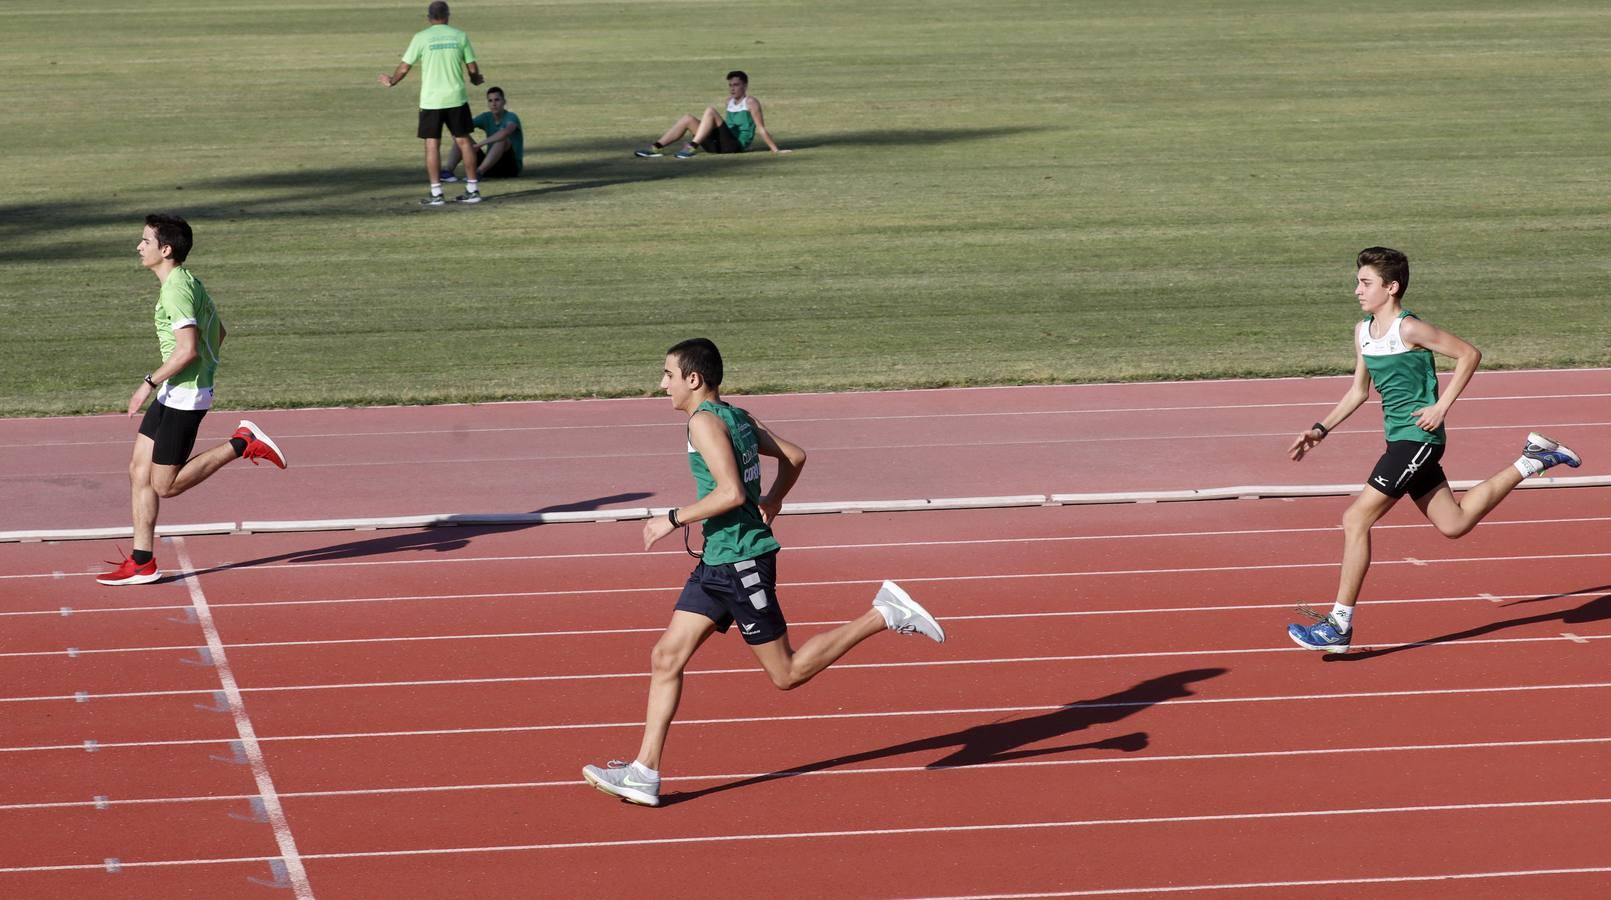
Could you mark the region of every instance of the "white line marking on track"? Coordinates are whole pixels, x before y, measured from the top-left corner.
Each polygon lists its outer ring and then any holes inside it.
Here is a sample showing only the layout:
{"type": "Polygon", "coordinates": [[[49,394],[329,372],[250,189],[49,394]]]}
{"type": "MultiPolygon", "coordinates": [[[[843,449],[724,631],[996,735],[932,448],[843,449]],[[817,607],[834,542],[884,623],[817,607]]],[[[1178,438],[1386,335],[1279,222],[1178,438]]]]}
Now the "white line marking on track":
{"type": "MultiPolygon", "coordinates": [[[[695,835],[674,837],[440,848],[431,848],[303,854],[306,860],[388,858],[460,854],[629,847],[837,838],[857,838],[910,834],[968,833],[1106,827],[1115,826],[1314,818],[1590,806],[1611,804],[1611,798],[1576,799],[1305,810],[1030,822],[991,823],[900,828],[853,829],[829,831],[695,835]]],[[[215,859],[124,861],[123,868],[224,864],[268,861],[271,857],[238,857],[215,859]]],[[[66,871],[100,870],[102,865],[79,865],[0,867],[0,874],[66,871]]]]}
{"type": "Polygon", "coordinates": [[[1586,644],[1590,642],[1590,639],[1578,635],[1571,632],[1563,632],[1562,637],[1575,643],[1582,644],[1586,644]]]}
{"type": "MultiPolygon", "coordinates": [[[[202,629],[243,749],[248,761],[295,896],[299,900],[311,900],[313,893],[273,782],[267,768],[255,730],[246,712],[241,690],[237,684],[210,609],[197,577],[189,576],[186,581],[198,621],[202,629]]],[[[183,537],[172,539],[180,563],[187,571],[193,568],[183,537]]]]}
{"type": "MultiPolygon", "coordinates": [[[[1459,688],[1215,698],[1190,698],[1156,701],[1087,703],[1024,706],[805,714],[677,720],[678,727],[786,722],[893,718],[1058,711],[1062,710],[1266,702],[1307,702],[1349,699],[1384,699],[1426,696],[1482,695],[1500,693],[1611,688],[1611,682],[1514,686],[1483,688],[1459,688]]],[[[349,740],[356,739],[521,733],[591,729],[642,729],[642,719],[621,722],[569,723],[269,736],[259,737],[260,742],[349,740]]],[[[230,744],[233,738],[188,738],[166,740],[95,742],[96,749],[230,744]]],[[[83,744],[0,747],[0,752],[83,751],[83,744]]]]}
{"type": "MultiPolygon", "coordinates": [[[[892,766],[666,776],[661,776],[664,782],[698,783],[770,778],[906,774],[947,771],[966,772],[1021,768],[1136,764],[1404,752],[1515,749],[1611,743],[1611,737],[1353,747],[1141,756],[1047,760],[1024,760],[936,766],[892,766]]],[[[581,781],[573,778],[560,780],[281,792],[281,798],[297,799],[458,792],[568,788],[582,785],[581,781]]],[[[257,795],[202,795],[194,796],[112,799],[100,797],[90,801],[64,801],[0,804],[0,811],[17,810],[81,808],[221,802],[237,802],[257,795]]]]}
{"type": "Polygon", "coordinates": [[[923,900],[1035,900],[1045,898],[1165,893],[1293,887],[1305,887],[1471,880],[1609,873],[1611,867],[1575,868],[1453,873],[1433,875],[1410,875],[1286,881],[1255,882],[1098,889],[1056,892],[963,895],[923,898],[923,900]]]}
{"type": "MultiPolygon", "coordinates": [[[[1306,648],[1273,646],[1250,648],[1214,648],[1002,658],[951,659],[869,663],[837,663],[834,668],[839,670],[976,666],[1208,656],[1306,653],[1306,648]]],[[[651,674],[646,671],[479,677],[389,681],[279,685],[241,688],[242,693],[287,693],[292,692],[492,684],[544,683],[646,678],[651,674]]],[[[1611,634],[1583,636],[1558,634],[1532,637],[1468,639],[1461,640],[1363,644],[1354,646],[1354,652],[1419,647],[1461,648],[1475,646],[1611,640],[1611,634]]],[[[162,690],[44,695],[0,697],[0,703],[20,703],[152,698],[157,697],[212,695],[208,689],[171,689],[162,690]]],[[[756,674],[755,667],[686,670],[685,676],[756,674]]]]}

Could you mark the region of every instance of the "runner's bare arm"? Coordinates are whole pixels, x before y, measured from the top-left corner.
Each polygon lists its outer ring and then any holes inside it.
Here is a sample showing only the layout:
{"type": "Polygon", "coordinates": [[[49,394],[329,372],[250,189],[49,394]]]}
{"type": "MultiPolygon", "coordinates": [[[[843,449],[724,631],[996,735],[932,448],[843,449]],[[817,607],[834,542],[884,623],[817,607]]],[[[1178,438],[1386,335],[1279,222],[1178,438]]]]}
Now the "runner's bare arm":
{"type": "MultiPolygon", "coordinates": [[[[689,421],[689,439],[704,461],[717,485],[711,492],[694,503],[677,509],[678,524],[690,524],[717,516],[743,505],[746,497],[736,458],[725,426],[715,414],[705,411],[696,413],[689,421]]],[[[643,535],[646,549],[675,529],[667,515],[651,518],[645,525],[643,535]]]]}
{"type": "MultiPolygon", "coordinates": [[[[147,376],[152,382],[159,384],[181,371],[197,358],[198,353],[196,345],[197,333],[195,326],[183,326],[173,331],[176,344],[173,352],[164,363],[147,376]]],[[[127,409],[127,417],[134,417],[154,389],[143,380],[131,397],[127,409]]]]}
{"type": "Polygon", "coordinates": [[[757,436],[759,452],[779,460],[778,471],[770,490],[759,504],[764,523],[770,525],[779,513],[784,498],[796,483],[808,456],[805,450],[772,432],[761,421],[752,419],[757,436]]]}
{"type": "Polygon", "coordinates": [[[768,146],[773,153],[787,153],[792,151],[779,148],[770,134],[764,123],[763,111],[760,102],[753,97],[747,97],[746,105],[751,113],[755,123],[757,132],[768,146]]]}
{"type": "Polygon", "coordinates": [[[1436,431],[1480,364],[1482,355],[1478,348],[1455,335],[1417,318],[1406,317],[1400,327],[1400,334],[1407,344],[1424,348],[1456,360],[1455,370],[1446,389],[1442,390],[1437,403],[1416,411],[1419,427],[1428,432],[1436,431]]]}
{"type": "Polygon", "coordinates": [[[466,64],[466,66],[471,84],[478,86],[484,83],[485,77],[479,70],[477,63],[471,62],[466,64]]]}
{"type": "Polygon", "coordinates": [[[412,68],[408,63],[400,63],[391,75],[382,74],[378,77],[378,82],[387,87],[392,87],[403,80],[412,68]]]}
{"type": "MultiPolygon", "coordinates": [[[[1356,366],[1352,383],[1345,394],[1331,411],[1319,422],[1327,432],[1337,427],[1369,399],[1370,377],[1361,352],[1356,345],[1356,366]]],[[[1297,436],[1289,447],[1289,455],[1293,461],[1299,461],[1325,438],[1325,433],[1312,427],[1297,436]]]]}

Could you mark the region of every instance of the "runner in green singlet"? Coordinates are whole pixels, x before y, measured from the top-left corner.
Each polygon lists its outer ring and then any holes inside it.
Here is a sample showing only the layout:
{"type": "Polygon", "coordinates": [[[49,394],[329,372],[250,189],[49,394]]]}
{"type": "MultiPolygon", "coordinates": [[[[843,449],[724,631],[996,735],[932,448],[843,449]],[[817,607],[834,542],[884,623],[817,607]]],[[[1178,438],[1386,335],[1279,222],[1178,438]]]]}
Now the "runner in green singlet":
{"type": "Polygon", "coordinates": [[[1480,364],[1481,354],[1472,344],[1415,316],[1400,305],[1410,277],[1407,256],[1396,250],[1374,246],[1358,254],[1355,295],[1365,316],[1355,329],[1356,366],[1352,386],[1331,412],[1293,440],[1288,454],[1299,461],[1368,399],[1373,385],[1381,396],[1387,448],[1356,500],[1342,518],[1345,538],[1341,577],[1333,610],[1327,616],[1302,608],[1316,623],[1289,625],[1288,635],[1303,648],[1334,652],[1346,652],[1351,645],[1354,608],[1371,560],[1370,528],[1408,493],[1424,514],[1446,537],[1458,538],[1472,529],[1526,478],[1561,463],[1577,468],[1581,460],[1572,450],[1536,433],[1529,434],[1521,457],[1456,500],[1439,465],[1445,442],[1444,419],[1480,364]],[[1433,353],[1454,358],[1456,367],[1445,392],[1440,395],[1433,353]]]}
{"type": "Polygon", "coordinates": [[[652,674],[644,736],[634,762],[584,767],[583,778],[603,792],[640,805],[658,806],[661,753],[681,695],[684,669],[695,652],[714,631],[726,632],[734,622],[774,685],[782,691],[801,686],[861,642],[882,631],[923,635],[941,643],[946,635],[939,623],[898,585],[885,580],[872,599],[872,607],[855,620],[809,638],[796,650],[791,645],[775,588],[778,545],[770,527],[805,464],[806,453],[739,408],[723,402],[718,394],[724,370],[716,344],[700,338],[681,342],[667,352],[661,384],[678,410],[688,415],[687,451],[699,501],[650,519],[642,531],[646,550],[681,526],[700,523],[704,536],[703,551],[675,606],[671,621],[651,653],[652,674]],[[762,455],[777,459],[777,472],[769,492],[762,492],[762,455]]]}
{"type": "Polygon", "coordinates": [[[688,143],[674,154],[677,159],[691,158],[700,151],[721,154],[739,153],[748,149],[758,134],[774,154],[792,152],[780,149],[765,126],[762,105],[758,99],[748,95],[748,75],[740,70],[733,70],[726,75],[729,94],[725,102],[725,112],[714,105],[707,107],[702,115],[685,114],[656,141],[646,148],[635,151],[634,155],[641,158],[663,157],[667,147],[691,132],[692,136],[688,143]]]}

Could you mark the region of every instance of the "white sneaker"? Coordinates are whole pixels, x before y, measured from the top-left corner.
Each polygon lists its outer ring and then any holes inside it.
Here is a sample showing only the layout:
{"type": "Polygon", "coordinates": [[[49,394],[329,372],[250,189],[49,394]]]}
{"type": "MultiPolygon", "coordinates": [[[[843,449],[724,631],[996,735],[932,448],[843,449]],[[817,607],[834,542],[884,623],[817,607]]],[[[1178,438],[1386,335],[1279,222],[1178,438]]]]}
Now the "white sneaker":
{"type": "Polygon", "coordinates": [[[589,765],[583,768],[582,773],[586,781],[602,792],[636,804],[653,807],[659,805],[660,778],[643,779],[630,764],[613,759],[604,767],[589,765]]]}
{"type": "Polygon", "coordinates": [[[945,631],[936,619],[894,582],[885,580],[871,603],[883,616],[889,629],[902,634],[920,634],[938,643],[945,642],[945,631]]]}

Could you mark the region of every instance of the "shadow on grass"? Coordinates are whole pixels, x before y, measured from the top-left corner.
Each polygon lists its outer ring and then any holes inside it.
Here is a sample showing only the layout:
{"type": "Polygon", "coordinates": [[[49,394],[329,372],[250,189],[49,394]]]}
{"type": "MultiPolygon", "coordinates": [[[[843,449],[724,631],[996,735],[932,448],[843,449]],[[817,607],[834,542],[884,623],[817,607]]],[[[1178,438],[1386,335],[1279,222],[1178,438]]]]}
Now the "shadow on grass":
{"type": "Polygon", "coordinates": [[[1071,733],[1121,721],[1156,704],[1195,695],[1190,685],[1225,674],[1225,668],[1205,668],[1176,672],[1148,679],[1124,690],[1094,699],[1074,701],[1047,713],[971,726],[954,732],[845,755],[693,791],[677,792],[662,799],[664,804],[684,802],[722,792],[756,786],[769,782],[923,751],[950,750],[946,755],[923,766],[927,769],[938,770],[1007,762],[1060,753],[1089,750],[1139,751],[1149,746],[1148,734],[1137,732],[1091,741],[1032,748],[1028,746],[1059,738],[1071,733]]]}
{"type": "MultiPolygon", "coordinates": [[[[300,563],[316,563],[412,552],[447,553],[463,549],[475,539],[484,535],[511,533],[538,527],[538,523],[525,524],[440,527],[405,531],[334,545],[290,552],[243,561],[226,563],[204,569],[179,573],[161,579],[158,583],[177,581],[190,577],[281,562],[300,563]]],[[[613,504],[634,502],[651,497],[654,493],[639,491],[619,494],[545,507],[531,512],[548,513],[596,510],[613,504]]]]}
{"type": "MultiPolygon", "coordinates": [[[[300,220],[315,218],[360,219],[383,215],[421,214],[442,215],[445,210],[420,207],[414,198],[403,201],[382,195],[419,181],[419,165],[400,156],[398,164],[270,171],[213,178],[181,178],[167,203],[75,200],[0,205],[0,260],[97,259],[124,248],[132,256],[143,214],[154,211],[176,212],[200,226],[209,220],[240,218],[300,220]],[[131,236],[125,241],[72,239],[76,230],[127,225],[131,236]],[[246,194],[224,199],[223,194],[246,194]]],[[[718,176],[746,178],[788,173],[788,169],[735,168],[730,161],[770,154],[753,152],[729,158],[704,154],[692,160],[634,158],[632,141],[587,139],[531,145],[521,179],[487,181],[486,200],[495,203],[539,199],[545,196],[672,180],[700,180],[718,176]],[[584,159],[547,162],[553,154],[584,155],[584,159]]],[[[783,145],[795,149],[865,146],[902,149],[903,154],[919,153],[927,146],[997,138],[1044,130],[1040,127],[1003,128],[891,129],[803,134],[783,145]]],[[[205,250],[207,235],[202,229],[198,246],[205,250]]]]}
{"type": "MultiPolygon", "coordinates": [[[[1360,661],[1441,644],[1482,637],[1509,629],[1528,625],[1558,622],[1564,625],[1575,625],[1595,623],[1611,619],[1611,592],[1591,599],[1571,609],[1504,620],[1404,645],[1374,649],[1363,649],[1346,653],[1327,654],[1324,658],[1327,662],[1360,661]]],[[[1548,601],[1611,590],[1611,585],[1601,585],[1567,593],[1542,596],[1506,604],[1501,608],[1548,601]]]]}

